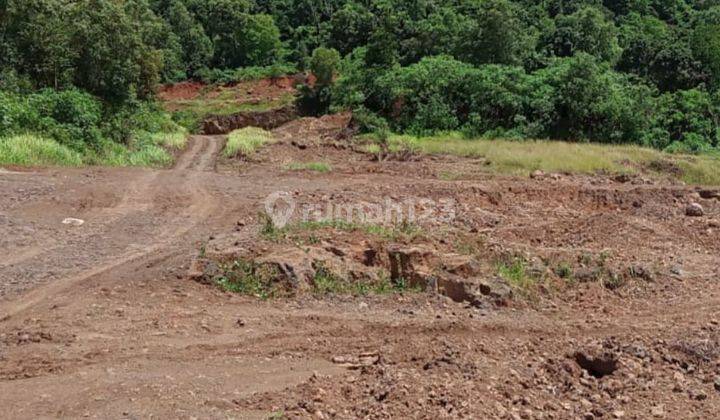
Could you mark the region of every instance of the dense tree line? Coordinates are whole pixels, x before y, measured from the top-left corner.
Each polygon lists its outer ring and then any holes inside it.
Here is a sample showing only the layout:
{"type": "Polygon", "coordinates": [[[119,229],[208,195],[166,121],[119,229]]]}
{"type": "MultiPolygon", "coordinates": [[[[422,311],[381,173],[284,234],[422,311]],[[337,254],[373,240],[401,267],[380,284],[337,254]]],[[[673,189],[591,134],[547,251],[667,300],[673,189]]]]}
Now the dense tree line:
{"type": "Polygon", "coordinates": [[[330,107],[355,109],[378,125],[386,121],[392,129],[422,133],[444,130],[462,130],[472,135],[631,142],[678,150],[702,150],[718,147],[720,107],[720,4],[711,0],[171,0],[0,0],[0,81],[2,89],[16,93],[48,88],[55,90],[78,89],[98,98],[107,110],[150,97],[156,84],[190,78],[228,81],[239,67],[280,65],[302,69],[334,67],[342,56],[335,77],[327,78],[317,88],[305,89],[303,105],[322,111],[330,107]]]}

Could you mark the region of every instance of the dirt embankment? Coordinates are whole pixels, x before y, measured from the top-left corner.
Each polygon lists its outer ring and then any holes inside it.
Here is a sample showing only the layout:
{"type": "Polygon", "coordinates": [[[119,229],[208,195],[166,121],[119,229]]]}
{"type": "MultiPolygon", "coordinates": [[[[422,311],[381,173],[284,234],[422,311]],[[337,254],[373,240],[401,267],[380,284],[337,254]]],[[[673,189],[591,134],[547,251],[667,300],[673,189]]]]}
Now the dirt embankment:
{"type": "Polygon", "coordinates": [[[298,118],[298,114],[295,105],[290,105],[282,108],[266,111],[262,111],[242,112],[230,115],[222,116],[209,116],[204,120],[203,125],[202,132],[207,135],[227,134],[234,130],[247,127],[259,127],[268,130],[272,130],[298,118]]]}

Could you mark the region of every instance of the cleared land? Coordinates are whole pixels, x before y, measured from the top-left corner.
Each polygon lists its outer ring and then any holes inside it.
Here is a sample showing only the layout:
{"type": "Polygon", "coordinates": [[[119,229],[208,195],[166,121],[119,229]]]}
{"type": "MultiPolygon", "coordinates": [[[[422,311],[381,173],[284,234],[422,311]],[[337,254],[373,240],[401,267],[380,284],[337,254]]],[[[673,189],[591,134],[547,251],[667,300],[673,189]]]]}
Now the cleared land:
{"type": "Polygon", "coordinates": [[[313,119],[299,119],[272,131],[273,140],[255,148],[251,159],[225,156],[226,136],[192,136],[171,169],[109,168],[10,168],[0,172],[0,252],[0,404],[12,418],[67,417],[350,418],[367,417],[581,418],[713,417],[720,409],[718,292],[720,237],[720,193],[717,188],[687,185],[681,181],[692,172],[680,164],[685,158],[629,148],[598,148],[612,167],[586,168],[586,145],[545,153],[539,144],[451,141],[442,150],[436,140],[412,140],[415,146],[368,147],[367,139],[346,138],[347,114],[313,119]],[[283,228],[268,221],[266,199],[274,193],[285,192],[298,209],[348,205],[452,200],[455,217],[402,223],[325,218],[308,222],[296,211],[283,228]],[[82,226],[61,223],[69,217],[85,220],[82,226]],[[689,216],[692,203],[702,207],[702,215],[689,216]],[[289,267],[294,276],[263,269],[289,267]],[[518,153],[502,157],[507,147],[518,153]]]}

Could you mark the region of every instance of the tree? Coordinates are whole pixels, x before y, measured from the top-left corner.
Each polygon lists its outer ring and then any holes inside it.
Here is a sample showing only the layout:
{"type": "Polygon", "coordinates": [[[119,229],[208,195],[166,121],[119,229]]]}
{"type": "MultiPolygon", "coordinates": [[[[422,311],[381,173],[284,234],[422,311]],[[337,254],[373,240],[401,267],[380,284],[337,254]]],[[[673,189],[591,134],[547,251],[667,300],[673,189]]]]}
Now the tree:
{"type": "Polygon", "coordinates": [[[337,69],[340,63],[340,56],[337,50],[321,47],[314,50],[310,62],[310,68],[316,79],[314,86],[302,86],[301,93],[300,108],[304,113],[312,115],[318,115],[327,112],[330,106],[332,99],[332,87],[337,69]]]}
{"type": "Polygon", "coordinates": [[[558,15],[555,20],[555,30],[546,41],[555,55],[559,57],[567,57],[572,56],[579,52],[584,52],[594,56],[605,62],[614,63],[620,55],[621,50],[618,44],[616,27],[600,10],[594,7],[584,7],[569,15],[558,15]]]}
{"type": "Polygon", "coordinates": [[[720,8],[715,7],[705,12],[704,12],[696,19],[696,23],[690,35],[690,47],[695,58],[700,61],[710,76],[712,83],[716,86],[720,86],[720,8]]]}
{"type": "Polygon", "coordinates": [[[57,89],[68,85],[73,79],[73,63],[76,58],[76,53],[71,46],[71,39],[72,33],[68,29],[66,21],[67,15],[66,10],[59,1],[35,0],[26,1],[10,0],[5,7],[4,19],[6,28],[4,33],[7,38],[5,46],[7,55],[12,57],[16,60],[13,64],[17,70],[30,76],[39,87],[52,87],[57,89]]]}
{"type": "Polygon", "coordinates": [[[515,6],[509,0],[485,0],[480,2],[472,2],[467,12],[472,22],[464,33],[460,35],[462,37],[458,54],[463,59],[474,64],[494,63],[499,64],[520,64],[527,50],[534,49],[534,45],[530,46],[526,42],[527,30],[517,18],[515,6]]]}
{"type": "Polygon", "coordinates": [[[329,86],[332,84],[334,76],[340,62],[340,55],[337,50],[320,47],[314,50],[310,62],[310,69],[317,79],[316,84],[318,86],[329,86]]]}
{"type": "Polygon", "coordinates": [[[345,4],[342,8],[333,14],[329,22],[329,35],[328,39],[329,45],[336,49],[343,55],[350,53],[352,50],[367,43],[374,28],[374,17],[368,9],[358,3],[350,2],[345,4]]]}
{"type": "Polygon", "coordinates": [[[159,73],[163,65],[161,52],[145,43],[135,21],[126,14],[121,4],[111,0],[84,0],[77,3],[70,13],[69,19],[73,24],[72,42],[77,52],[77,58],[74,84],[110,101],[123,101],[137,94],[141,99],[150,96],[159,80],[159,73]]]}
{"type": "Polygon", "coordinates": [[[678,31],[666,23],[652,16],[643,16],[633,13],[623,19],[620,28],[619,41],[623,51],[617,65],[618,70],[638,75],[653,83],[662,91],[672,91],[680,89],[688,89],[701,83],[707,78],[700,62],[694,58],[688,44],[678,31]]]}
{"type": "Polygon", "coordinates": [[[271,64],[280,58],[282,46],[280,39],[280,33],[271,16],[262,14],[256,15],[246,15],[244,21],[242,28],[238,33],[240,47],[242,51],[240,65],[251,66],[266,66],[271,64]]]}
{"type": "Polygon", "coordinates": [[[207,35],[204,29],[193,17],[189,12],[184,4],[179,0],[172,0],[165,12],[165,16],[178,40],[182,49],[182,59],[184,70],[188,76],[193,76],[199,70],[208,66],[213,58],[214,52],[213,43],[207,35]]]}

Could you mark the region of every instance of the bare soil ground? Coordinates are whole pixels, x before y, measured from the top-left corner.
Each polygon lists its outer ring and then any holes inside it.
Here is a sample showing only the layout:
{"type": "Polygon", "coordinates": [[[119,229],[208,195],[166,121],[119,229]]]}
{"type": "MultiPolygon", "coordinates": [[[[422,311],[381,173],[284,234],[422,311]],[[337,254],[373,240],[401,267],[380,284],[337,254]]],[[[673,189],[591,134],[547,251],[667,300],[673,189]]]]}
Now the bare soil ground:
{"type": "MultiPolygon", "coordinates": [[[[445,157],[418,157],[409,161],[375,161],[335,136],[344,116],[295,121],[274,131],[280,140],[246,161],[218,159],[224,140],[222,136],[195,136],[172,170],[112,169],[103,168],[7,170],[0,172],[0,403],[7,418],[267,418],[270,414],[292,418],[715,418],[720,411],[720,256],[720,200],[695,188],[647,180],[558,174],[531,179],[487,174],[482,161],[445,157]],[[262,256],[289,246],[260,236],[262,201],[273,192],[286,191],[300,203],[375,201],[385,198],[453,198],[457,203],[457,217],[447,225],[423,224],[418,237],[397,239],[398,246],[430,248],[441,256],[473,256],[486,276],[495,276],[497,260],[519,255],[543,281],[499,301],[469,302],[430,292],[318,296],[308,293],[267,300],[234,294],[189,279],[188,273],[201,248],[216,253],[250,252],[262,256]],[[333,167],[329,173],[286,170],[289,163],[324,161],[333,167]],[[686,206],[694,201],[704,207],[703,217],[686,217],[686,206]],[[86,221],[81,227],[61,224],[68,216],[86,221]],[[573,275],[559,276],[560,267],[573,275]]],[[[376,241],[370,234],[321,229],[316,240],[339,253],[376,241]]]]}

